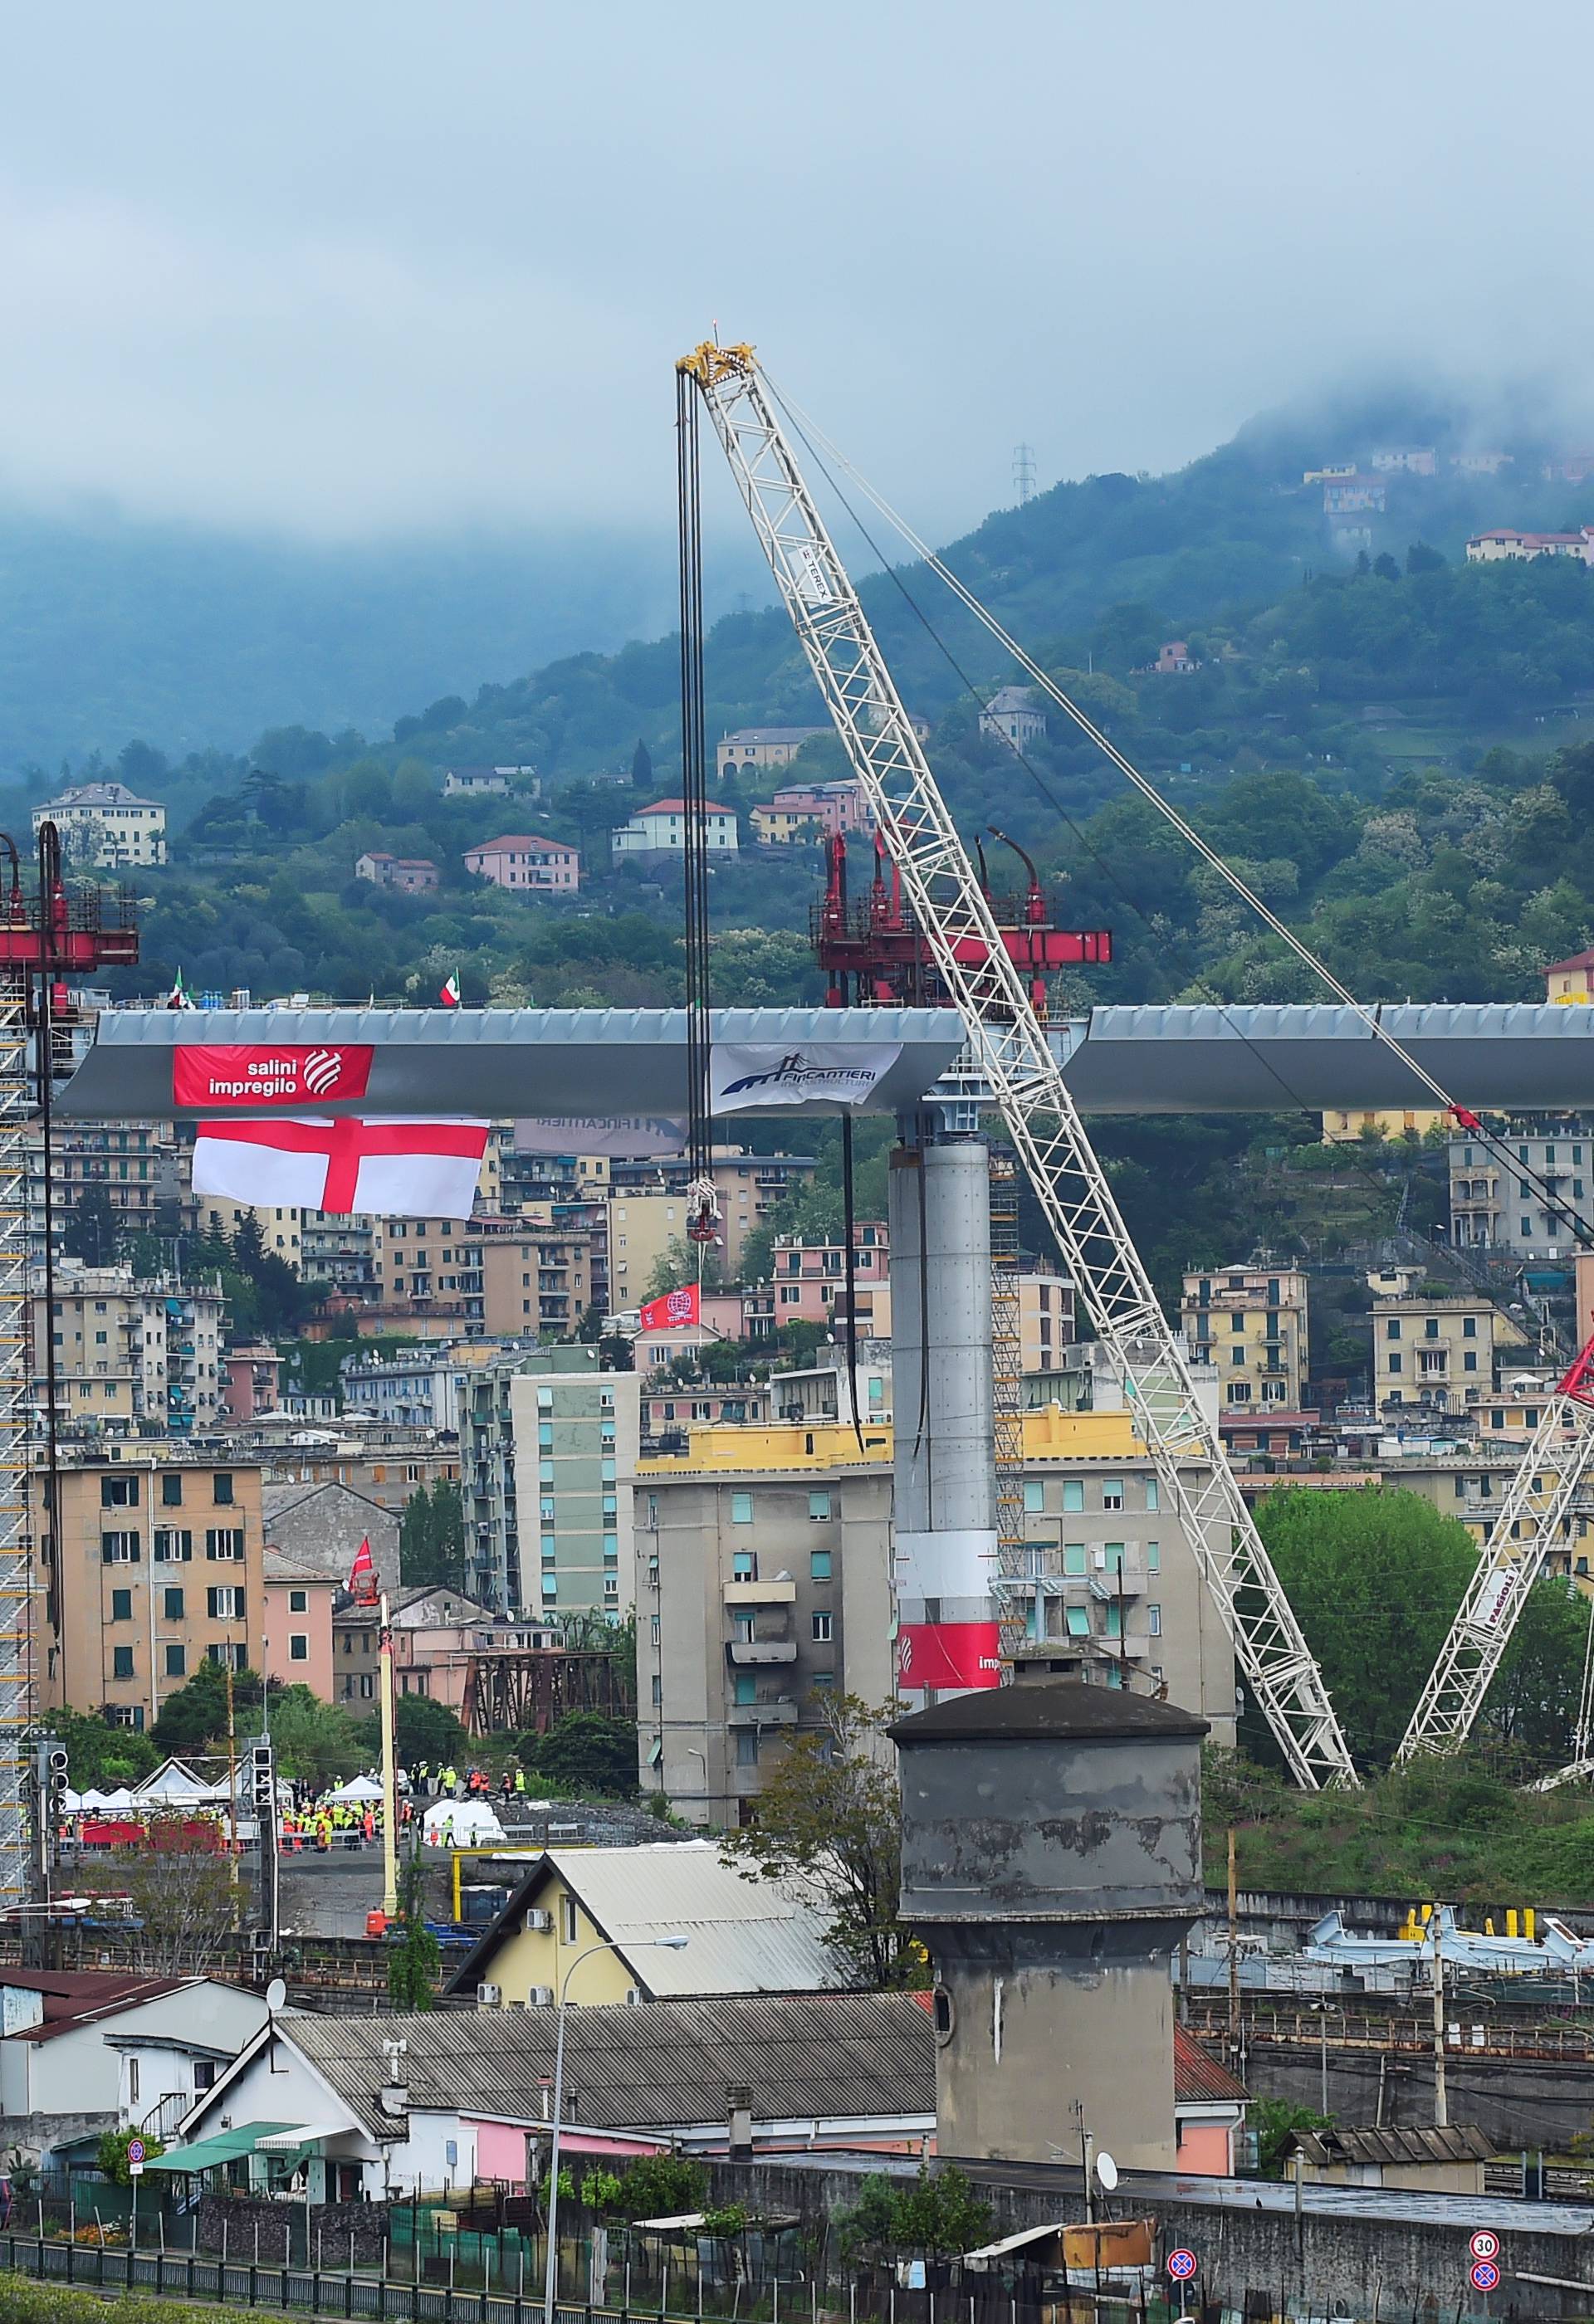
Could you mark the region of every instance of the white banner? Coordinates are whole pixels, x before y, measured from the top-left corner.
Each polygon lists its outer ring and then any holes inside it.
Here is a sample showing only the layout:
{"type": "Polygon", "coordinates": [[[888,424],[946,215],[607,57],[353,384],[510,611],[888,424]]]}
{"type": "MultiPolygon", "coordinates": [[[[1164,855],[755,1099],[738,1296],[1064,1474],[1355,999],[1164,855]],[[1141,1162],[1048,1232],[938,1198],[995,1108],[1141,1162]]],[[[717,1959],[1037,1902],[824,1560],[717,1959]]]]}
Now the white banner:
{"type": "Polygon", "coordinates": [[[862,1045],[811,1042],[794,1047],[738,1044],[715,1045],[710,1055],[710,1110],[715,1115],[765,1108],[822,1104],[849,1106],[863,1104],[902,1056],[901,1043],[862,1045]]]}

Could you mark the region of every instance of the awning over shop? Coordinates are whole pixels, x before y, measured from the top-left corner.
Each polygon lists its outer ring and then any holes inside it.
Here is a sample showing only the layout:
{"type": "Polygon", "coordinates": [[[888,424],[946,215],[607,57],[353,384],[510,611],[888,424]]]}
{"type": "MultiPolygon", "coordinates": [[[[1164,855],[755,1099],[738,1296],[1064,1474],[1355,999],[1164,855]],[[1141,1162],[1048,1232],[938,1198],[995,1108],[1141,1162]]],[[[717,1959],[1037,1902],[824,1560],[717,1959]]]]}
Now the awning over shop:
{"type": "Polygon", "coordinates": [[[286,2134],[295,2142],[305,2136],[304,2126],[273,2122],[253,2122],[150,2157],[144,2166],[147,2170],[193,2173],[199,2173],[251,2154],[268,2139],[286,2134]]]}

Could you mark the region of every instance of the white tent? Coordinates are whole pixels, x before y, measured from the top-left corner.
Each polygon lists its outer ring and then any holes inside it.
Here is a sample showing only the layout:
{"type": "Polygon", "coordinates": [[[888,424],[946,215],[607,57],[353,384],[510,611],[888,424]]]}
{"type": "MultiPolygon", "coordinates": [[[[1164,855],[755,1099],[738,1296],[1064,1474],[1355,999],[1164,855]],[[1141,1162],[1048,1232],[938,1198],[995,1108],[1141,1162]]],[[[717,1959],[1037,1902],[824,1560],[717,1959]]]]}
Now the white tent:
{"type": "Polygon", "coordinates": [[[331,1804],[363,1804],[380,1803],[384,1797],[383,1784],[369,1775],[357,1775],[329,1795],[331,1804]]]}
{"type": "Polygon", "coordinates": [[[140,1803],[191,1805],[227,1798],[227,1785],[209,1783],[180,1759],[170,1759],[136,1787],[136,1796],[140,1803]]]}
{"type": "Polygon", "coordinates": [[[102,1809],[116,1811],[131,1810],[136,1807],[138,1803],[133,1793],[124,1786],[100,1797],[97,1803],[102,1809]]]}
{"type": "Polygon", "coordinates": [[[422,1837],[431,1845],[474,1846],[504,1840],[506,1836],[491,1807],[482,1801],[468,1799],[457,1802],[440,1801],[429,1805],[423,1820],[422,1837]]]}

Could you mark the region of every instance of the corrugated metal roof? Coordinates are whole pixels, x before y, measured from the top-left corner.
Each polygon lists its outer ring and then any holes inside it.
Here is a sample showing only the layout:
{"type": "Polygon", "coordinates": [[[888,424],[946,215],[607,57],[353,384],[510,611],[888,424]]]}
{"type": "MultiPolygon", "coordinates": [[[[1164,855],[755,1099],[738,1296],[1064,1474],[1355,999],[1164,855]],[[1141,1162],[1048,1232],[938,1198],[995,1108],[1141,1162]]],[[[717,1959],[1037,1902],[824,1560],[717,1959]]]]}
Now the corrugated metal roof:
{"type": "MultiPolygon", "coordinates": [[[[565,2087],[570,2118],[592,2128],[644,2130],[718,2123],[726,2118],[727,2088],[747,2085],[756,2121],[930,2115],[934,2111],[934,2049],[931,2022],[911,1995],[870,1993],[788,1996],[757,1999],[675,2000],[571,2009],[566,2014],[565,2087]]],[[[546,2090],[554,2065],[557,2011],[540,2009],[343,2018],[284,2014],[274,2022],[375,2136],[395,2126],[375,2110],[375,2095],[395,2071],[383,2045],[402,2038],[407,2045],[402,2066],[412,2109],[453,2110],[532,2123],[545,2119],[546,2090]]]]}
{"type": "Polygon", "coordinates": [[[468,1995],[491,1973],[491,1960],[539,1890],[554,1876],[574,1895],[603,1935],[615,1941],[641,1987],[656,1997],[813,1992],[845,1985],[845,1969],[823,1938],[830,1916],[774,1882],[746,1879],[723,1861],[716,1842],[678,1841],[647,1846],[549,1850],[456,1973],[449,1991],[468,1995]],[[689,1938],[684,1950],[643,1950],[647,1941],[679,1933],[689,1938]]]}
{"type": "Polygon", "coordinates": [[[1176,2104],[1192,2104],[1206,2100],[1227,2104],[1246,2102],[1250,2095],[1243,2083],[1182,2026],[1174,2024],[1174,2081],[1176,2104]]]}
{"type": "Polygon", "coordinates": [[[1318,2166],[1384,2164],[1399,2165],[1486,2161],[1495,2153],[1495,2144],[1477,2127],[1456,2126],[1329,2130],[1294,2133],[1290,2144],[1318,2166]]]}

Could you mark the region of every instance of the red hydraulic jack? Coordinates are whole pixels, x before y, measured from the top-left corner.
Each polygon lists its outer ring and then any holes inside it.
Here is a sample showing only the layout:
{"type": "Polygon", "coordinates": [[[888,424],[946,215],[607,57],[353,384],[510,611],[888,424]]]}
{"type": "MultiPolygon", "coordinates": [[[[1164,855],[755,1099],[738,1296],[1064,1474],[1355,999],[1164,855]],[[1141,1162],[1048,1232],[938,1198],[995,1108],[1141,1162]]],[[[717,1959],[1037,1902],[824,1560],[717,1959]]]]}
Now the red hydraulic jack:
{"type": "MultiPolygon", "coordinates": [[[[826,842],[827,881],[824,899],[811,915],[811,936],[828,978],[827,1005],[946,1005],[931,946],[904,901],[899,870],[889,862],[883,839],[875,835],[875,873],[867,900],[855,906],[848,900],[845,837],[836,834],[826,842]]],[[[996,894],[990,883],[982,845],[976,840],[982,887],[1009,957],[1028,978],[1031,1001],[1043,1022],[1047,1015],[1046,977],[1069,965],[1108,964],[1112,956],[1112,936],[1108,930],[1072,931],[1059,927],[1033,860],[1007,835],[990,825],[990,833],[1016,854],[1027,875],[1024,896],[996,894]]],[[[988,959],[988,947],[979,938],[968,938],[957,946],[959,964],[977,970],[988,959]]]]}

